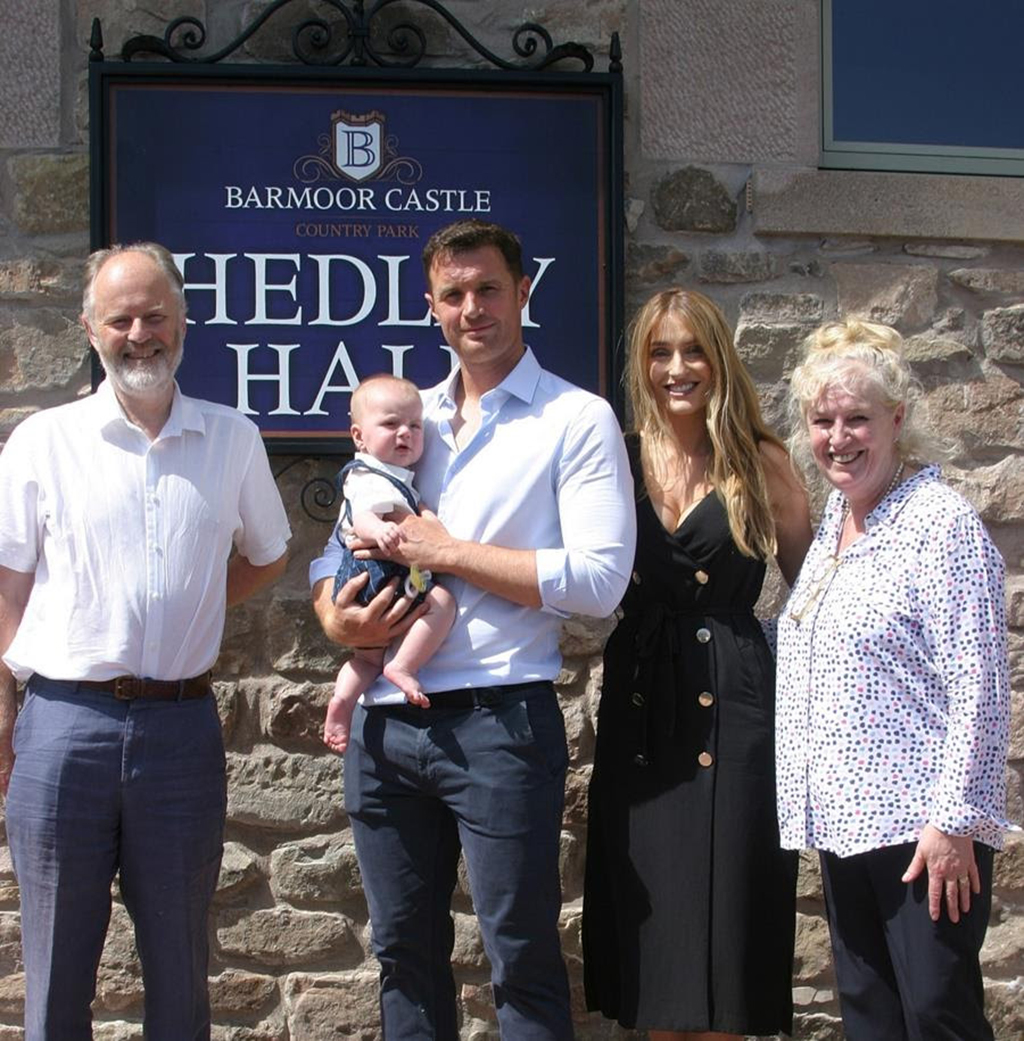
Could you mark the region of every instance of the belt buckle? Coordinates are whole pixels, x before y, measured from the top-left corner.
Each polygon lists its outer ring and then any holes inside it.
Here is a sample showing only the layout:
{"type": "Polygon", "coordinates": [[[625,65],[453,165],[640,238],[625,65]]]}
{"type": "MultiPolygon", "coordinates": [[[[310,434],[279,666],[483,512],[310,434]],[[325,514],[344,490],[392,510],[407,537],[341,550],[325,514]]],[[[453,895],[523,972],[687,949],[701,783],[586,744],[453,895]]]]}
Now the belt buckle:
{"type": "Polygon", "coordinates": [[[116,699],[128,701],[136,699],[141,696],[142,680],[136,677],[128,676],[122,676],[116,678],[114,682],[114,695],[116,699]]]}

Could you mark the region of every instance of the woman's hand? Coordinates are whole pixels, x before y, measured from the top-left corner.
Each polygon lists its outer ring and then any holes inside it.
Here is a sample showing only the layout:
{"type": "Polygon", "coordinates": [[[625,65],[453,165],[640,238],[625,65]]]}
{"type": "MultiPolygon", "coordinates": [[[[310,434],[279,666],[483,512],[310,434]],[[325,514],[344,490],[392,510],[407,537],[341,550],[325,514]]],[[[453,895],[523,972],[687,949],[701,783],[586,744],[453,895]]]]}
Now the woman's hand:
{"type": "Polygon", "coordinates": [[[981,883],[973,849],[973,840],[968,836],[947,835],[928,823],[922,831],[913,859],[902,877],[902,882],[911,883],[927,870],[928,879],[929,913],[933,921],[939,921],[943,899],[951,922],[958,923],[961,914],[970,911],[971,893],[981,894],[981,883]]]}

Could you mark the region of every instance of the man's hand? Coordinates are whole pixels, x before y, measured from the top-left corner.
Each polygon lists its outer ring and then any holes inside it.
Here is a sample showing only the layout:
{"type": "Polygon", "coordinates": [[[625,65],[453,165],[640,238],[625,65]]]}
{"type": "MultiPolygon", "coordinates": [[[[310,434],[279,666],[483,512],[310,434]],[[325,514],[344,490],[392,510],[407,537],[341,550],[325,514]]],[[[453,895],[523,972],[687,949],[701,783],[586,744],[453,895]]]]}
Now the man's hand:
{"type": "Polygon", "coordinates": [[[381,551],[359,550],[354,554],[358,559],[385,558],[411,567],[415,565],[421,569],[440,572],[451,571],[458,556],[456,548],[458,544],[435,514],[425,508],[420,515],[409,514],[404,516],[399,524],[400,538],[393,547],[387,547],[378,539],[381,551]]]}
{"type": "Polygon", "coordinates": [[[344,646],[365,648],[386,646],[409,628],[415,620],[427,611],[426,603],[412,609],[412,599],[406,596],[395,597],[398,585],[397,579],[391,580],[365,607],[356,601],[356,596],[369,580],[369,574],[363,573],[345,583],[339,591],[336,601],[332,603],[333,578],[326,578],[316,583],[312,589],[313,606],[325,634],[331,641],[344,646]]]}
{"type": "Polygon", "coordinates": [[[932,921],[939,921],[944,900],[951,923],[958,923],[961,914],[970,911],[971,893],[981,894],[980,876],[974,855],[972,839],[968,836],[947,835],[928,823],[923,830],[911,862],[902,878],[905,883],[914,882],[926,869],[928,877],[929,911],[932,921]]]}

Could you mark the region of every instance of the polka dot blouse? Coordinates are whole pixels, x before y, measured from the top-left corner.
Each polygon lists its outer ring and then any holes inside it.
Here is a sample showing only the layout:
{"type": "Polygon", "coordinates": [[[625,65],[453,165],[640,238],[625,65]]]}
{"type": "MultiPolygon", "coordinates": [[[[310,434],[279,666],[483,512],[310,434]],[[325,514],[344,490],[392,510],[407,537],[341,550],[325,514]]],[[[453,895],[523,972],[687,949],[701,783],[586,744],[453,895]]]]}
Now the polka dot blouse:
{"type": "Polygon", "coordinates": [[[818,531],[779,623],[776,743],[779,823],[783,847],[826,849],[842,857],[915,840],[929,821],[942,832],[970,836],[998,849],[1005,829],[1005,766],[1009,729],[1009,690],[1003,561],[975,511],[961,496],[940,482],[937,467],[927,467],[898,486],[867,518],[865,534],[835,557],[843,500],[838,490],[830,496],[818,531]]]}

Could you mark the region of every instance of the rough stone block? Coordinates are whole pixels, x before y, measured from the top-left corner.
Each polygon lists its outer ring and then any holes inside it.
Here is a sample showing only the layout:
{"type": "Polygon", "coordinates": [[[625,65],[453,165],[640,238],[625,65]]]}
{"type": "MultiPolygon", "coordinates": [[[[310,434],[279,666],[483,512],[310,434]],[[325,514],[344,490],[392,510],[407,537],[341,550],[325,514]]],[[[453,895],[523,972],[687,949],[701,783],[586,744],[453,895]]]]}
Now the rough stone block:
{"type": "Polygon", "coordinates": [[[273,669],[278,672],[309,671],[334,676],[345,656],[343,649],[329,641],[323,634],[307,597],[303,599],[275,599],[267,613],[267,646],[273,669]]]}
{"type": "Polygon", "coordinates": [[[452,963],[456,968],[461,970],[474,969],[486,970],[489,964],[484,949],[482,938],[476,916],[456,911],[453,916],[455,935],[452,963]]]}
{"type": "Polygon", "coordinates": [[[322,738],[327,704],[333,692],[333,684],[321,684],[305,683],[299,685],[278,681],[266,685],[259,699],[259,710],[262,730],[278,746],[298,746],[313,752],[323,752],[322,738]]]}
{"type": "Polygon", "coordinates": [[[592,768],[588,765],[577,768],[571,768],[567,771],[563,821],[566,826],[581,826],[585,827],[587,815],[587,792],[592,768]]]}
{"type": "Polygon", "coordinates": [[[11,1016],[18,1016],[23,1015],[25,986],[24,973],[19,971],[5,974],[0,977],[0,1015],[11,1016]]]}
{"type": "MultiPolygon", "coordinates": [[[[17,882],[14,872],[9,848],[5,845],[0,845],[0,905],[5,905],[16,907],[19,896],[17,882]]],[[[2,967],[0,967],[0,973],[2,973],[2,967]]]]}
{"type": "Polygon", "coordinates": [[[1002,459],[990,466],[979,467],[958,480],[954,480],[954,471],[949,467],[947,476],[956,488],[970,500],[987,524],[1019,524],[1024,518],[1024,458],[1012,456],[1002,459]]]}
{"type": "Polygon", "coordinates": [[[735,201],[722,183],[708,170],[688,165],[664,178],[652,190],[652,202],[656,223],[665,230],[695,232],[729,232],[735,229],[737,208],[735,201]]]}
{"type": "Polygon", "coordinates": [[[238,842],[230,841],[224,843],[224,851],[217,886],[217,901],[233,900],[261,878],[259,858],[252,850],[238,842]]]}
{"type": "Polygon", "coordinates": [[[676,283],[689,266],[691,261],[690,255],[672,246],[635,244],[631,243],[627,246],[626,259],[626,277],[631,283],[635,282],[646,288],[676,283]]]}
{"type": "Polygon", "coordinates": [[[287,1017],[290,1041],[322,1041],[326,1038],[353,1038],[359,1041],[381,1041],[378,974],[374,971],[311,977],[293,973],[285,982],[287,1017]]]}
{"type": "Polygon", "coordinates": [[[1009,981],[988,981],[985,991],[986,1014],[992,1027],[996,1041],[1018,1041],[1024,1034],[1024,985],[1018,972],[1017,978],[1009,981]]]}
{"type": "Polygon", "coordinates": [[[797,918],[796,939],[794,961],[794,979],[803,983],[828,983],[832,978],[831,951],[827,921],[822,917],[798,913],[797,918]]]}
{"type": "Polygon", "coordinates": [[[929,325],[937,309],[938,272],[935,268],[919,265],[834,263],[831,270],[837,286],[839,308],[843,314],[860,316],[907,330],[917,329],[929,325]]]}
{"type": "Polygon", "coordinates": [[[564,656],[579,656],[600,654],[607,640],[617,623],[616,617],[612,615],[607,618],[587,618],[580,616],[572,616],[563,622],[560,638],[560,650],[564,656]]]}
{"type": "Polygon", "coordinates": [[[758,320],[769,323],[798,323],[816,325],[823,320],[825,307],[823,298],[817,294],[803,293],[772,292],[756,290],[745,293],[741,299],[740,308],[741,320],[758,320]]]}
{"type": "Polygon", "coordinates": [[[1015,305],[1010,307],[994,309],[984,312],[982,319],[982,342],[988,357],[996,361],[1018,363],[1024,361],[1024,305],[1015,305]]]}
{"type": "Polygon", "coordinates": [[[983,975],[987,977],[1004,977],[1016,973],[1024,963],[1024,931],[1017,915],[1010,913],[1002,916],[1000,921],[990,922],[980,957],[983,975]]]}
{"type": "Polygon", "coordinates": [[[699,268],[699,281],[707,283],[741,283],[769,281],[778,275],[778,260],[774,255],[763,251],[743,251],[705,250],[700,254],[699,268]]]}
{"type": "Polygon", "coordinates": [[[271,854],[271,888],[277,900],[295,904],[335,903],[352,899],[362,900],[362,882],[350,833],[345,832],[340,835],[309,840],[280,847],[271,854]]]}
{"type": "Polygon", "coordinates": [[[947,276],[951,282],[978,294],[1020,297],[1024,295],[1024,271],[987,268],[964,268],[950,271],[947,276]]]}
{"type": "Polygon", "coordinates": [[[98,971],[95,1007],[99,1010],[118,1014],[141,1011],[143,996],[141,968],[135,945],[133,926],[126,910],[120,904],[114,903],[105,944],[98,971]]]}
{"type": "Polygon", "coordinates": [[[1024,391],[1017,382],[997,371],[991,371],[980,379],[976,377],[967,381],[943,384],[926,391],[922,399],[928,429],[936,436],[960,448],[960,455],[978,460],[1001,458],[1021,444],[1024,391]]]}
{"type": "Polygon", "coordinates": [[[8,175],[14,188],[13,219],[19,230],[27,234],[55,234],[84,231],[89,228],[88,183],[89,160],[84,154],[65,155],[19,155],[8,160],[8,175]]]}
{"type": "Polygon", "coordinates": [[[793,370],[802,354],[802,344],[812,327],[805,324],[769,324],[764,322],[742,319],[736,329],[735,342],[737,350],[755,383],[759,386],[776,383],[793,370]]]}
{"type": "Polygon", "coordinates": [[[49,309],[39,309],[12,315],[0,312],[0,389],[20,393],[30,390],[71,389],[72,384],[84,387],[88,379],[89,344],[82,329],[64,313],[49,309]]]}
{"type": "Polygon", "coordinates": [[[0,912],[0,974],[20,972],[23,968],[21,952],[20,915],[17,911],[0,912]]]}
{"type": "Polygon", "coordinates": [[[293,755],[268,748],[258,748],[247,754],[228,753],[228,820],[280,832],[302,833],[340,827],[345,819],[341,795],[341,761],[333,755],[316,758],[304,755],[293,755]]]}
{"type": "Polygon", "coordinates": [[[228,969],[209,980],[211,1008],[216,1018],[242,1015],[247,1017],[264,1013],[279,999],[279,983],[274,977],[256,974],[238,969],[228,969]]]}
{"type": "Polygon", "coordinates": [[[816,901],[819,905],[823,905],[823,893],[819,859],[817,853],[811,850],[804,850],[799,853],[799,867],[797,891],[798,899],[816,901]]]}
{"type": "Polygon", "coordinates": [[[74,306],[79,302],[82,264],[78,262],[66,263],[48,259],[25,258],[0,261],[0,299],[25,301],[35,303],[50,303],[61,302],[74,306]]]}
{"type": "Polygon", "coordinates": [[[223,910],[217,916],[216,936],[222,955],[229,958],[240,957],[276,969],[313,965],[329,959],[334,968],[354,968],[363,961],[365,954],[347,919],[337,914],[301,911],[284,906],[250,910],[223,910]]]}

